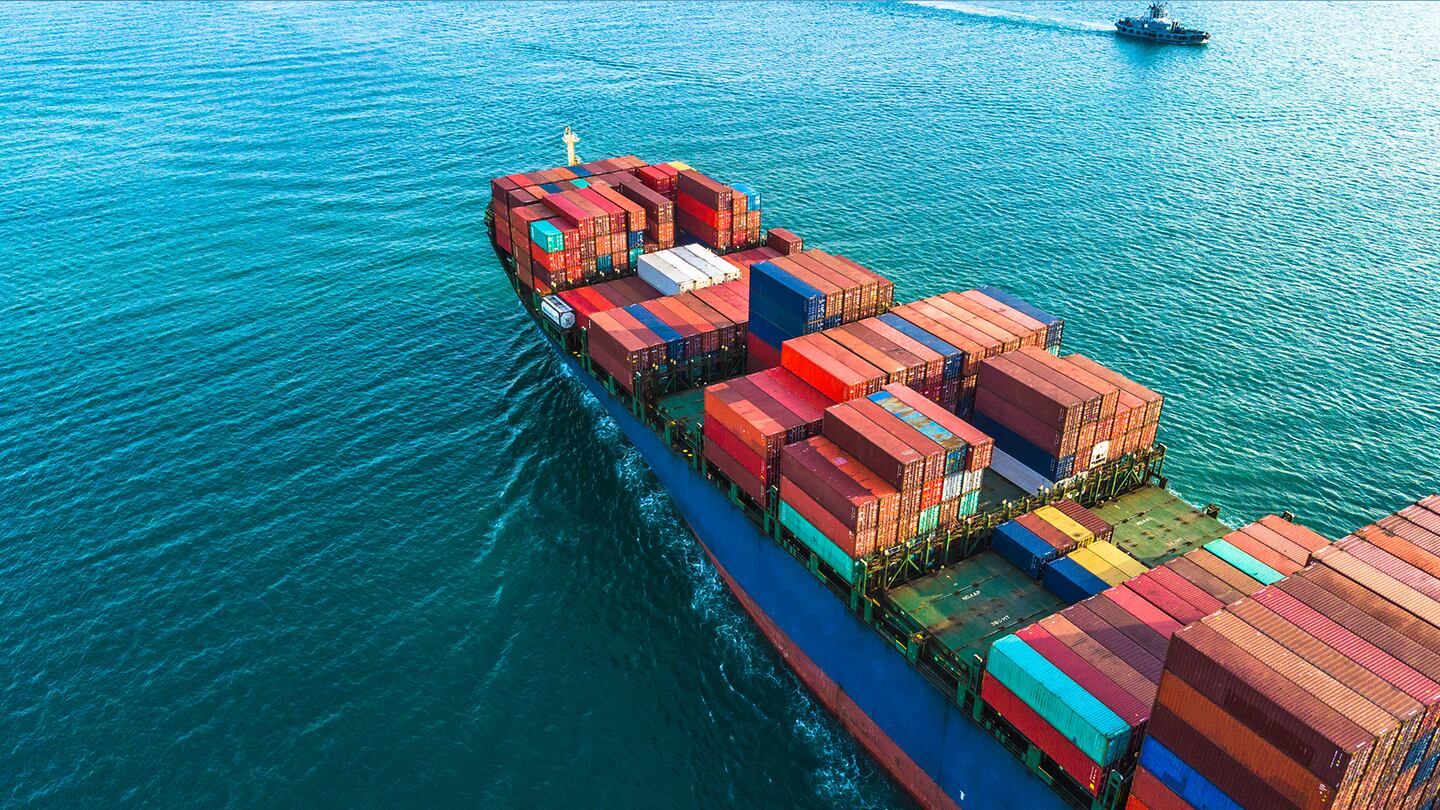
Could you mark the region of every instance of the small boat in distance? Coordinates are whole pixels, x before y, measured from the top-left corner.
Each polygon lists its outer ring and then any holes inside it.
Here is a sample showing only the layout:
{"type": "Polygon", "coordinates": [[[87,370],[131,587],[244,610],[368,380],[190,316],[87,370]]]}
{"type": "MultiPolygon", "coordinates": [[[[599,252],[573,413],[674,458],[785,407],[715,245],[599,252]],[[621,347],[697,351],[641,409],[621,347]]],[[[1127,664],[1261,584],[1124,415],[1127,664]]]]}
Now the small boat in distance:
{"type": "Polygon", "coordinates": [[[1169,17],[1167,5],[1162,2],[1154,2],[1149,5],[1147,15],[1139,18],[1127,17],[1119,19],[1116,23],[1117,33],[1122,36],[1169,44],[1194,45],[1202,45],[1210,42],[1211,36],[1208,32],[1182,27],[1179,22],[1169,17]]]}

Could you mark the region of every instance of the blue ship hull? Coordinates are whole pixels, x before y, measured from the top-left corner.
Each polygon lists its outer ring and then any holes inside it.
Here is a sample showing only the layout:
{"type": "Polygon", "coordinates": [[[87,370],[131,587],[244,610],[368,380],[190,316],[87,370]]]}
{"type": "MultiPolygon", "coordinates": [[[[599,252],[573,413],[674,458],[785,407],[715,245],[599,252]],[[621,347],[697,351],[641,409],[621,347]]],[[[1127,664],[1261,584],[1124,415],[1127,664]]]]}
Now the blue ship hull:
{"type": "Polygon", "coordinates": [[[573,377],[582,383],[611,416],[658,477],[729,588],[789,666],[868,751],[924,808],[1013,808],[1017,810],[1061,810],[1065,803],[915,669],[889,643],[855,616],[805,568],[767,537],[717,490],[578,365],[576,360],[547,339],[573,377]]]}

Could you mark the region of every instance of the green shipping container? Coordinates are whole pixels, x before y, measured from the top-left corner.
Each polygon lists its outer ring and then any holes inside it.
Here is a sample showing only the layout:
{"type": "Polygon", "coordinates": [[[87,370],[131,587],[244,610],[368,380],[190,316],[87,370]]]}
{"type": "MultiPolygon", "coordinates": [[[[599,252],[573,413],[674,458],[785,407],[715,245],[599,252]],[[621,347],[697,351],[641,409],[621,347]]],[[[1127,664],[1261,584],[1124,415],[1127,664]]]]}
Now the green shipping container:
{"type": "Polygon", "coordinates": [[[980,490],[977,489],[963,496],[960,501],[959,508],[959,514],[963,516],[977,514],[979,505],[980,490]]]}
{"type": "Polygon", "coordinates": [[[857,563],[787,503],[782,500],[779,507],[779,518],[781,525],[788,529],[807,547],[851,584],[855,583],[857,563]]]}
{"type": "Polygon", "coordinates": [[[555,226],[549,222],[542,220],[530,223],[530,237],[532,242],[539,246],[545,252],[552,253],[564,250],[564,242],[563,233],[555,226]]]}
{"type": "Polygon", "coordinates": [[[1282,574],[1261,562],[1253,556],[1223,539],[1217,539],[1205,544],[1204,548],[1213,554],[1262,584],[1268,585],[1284,578],[1282,574]]]}
{"type": "Polygon", "coordinates": [[[1013,633],[998,640],[992,646],[986,662],[986,670],[1095,762],[1103,766],[1113,765],[1128,749],[1131,729],[1125,721],[1013,633]]]}
{"type": "Polygon", "coordinates": [[[924,534],[933,531],[938,528],[939,524],[940,507],[938,505],[921,511],[919,517],[919,533],[924,534]]]}

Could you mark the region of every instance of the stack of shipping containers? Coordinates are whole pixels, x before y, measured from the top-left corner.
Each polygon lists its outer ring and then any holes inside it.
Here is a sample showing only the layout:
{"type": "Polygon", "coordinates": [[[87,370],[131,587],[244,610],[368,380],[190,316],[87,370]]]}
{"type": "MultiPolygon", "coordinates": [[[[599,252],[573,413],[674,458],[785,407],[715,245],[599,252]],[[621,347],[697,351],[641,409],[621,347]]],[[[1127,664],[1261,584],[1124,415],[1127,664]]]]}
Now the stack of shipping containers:
{"type": "Polygon", "coordinates": [[[704,391],[704,456],[711,465],[762,506],[768,505],[770,487],[778,485],[782,447],[819,434],[825,408],[832,404],[828,398],[788,371],[777,368],[710,385],[704,391]]]}
{"type": "Polygon", "coordinates": [[[676,221],[682,231],[691,235],[707,246],[721,252],[752,246],[761,240],[761,215],[758,194],[743,185],[738,188],[721,183],[692,169],[685,169],[678,172],[675,201],[677,209],[676,221]]]}
{"type": "Polygon", "coordinates": [[[1440,498],[1434,496],[1329,545],[1315,545],[1293,535],[1284,538],[1310,550],[1310,565],[1295,567],[1295,548],[1262,536],[1228,537],[1229,545],[1283,574],[1271,584],[1175,633],[1166,659],[1148,735],[1141,751],[1130,801],[1133,808],[1237,807],[1246,808],[1421,808],[1436,800],[1439,753],[1435,731],[1440,718],[1440,498]]]}
{"type": "Polygon", "coordinates": [[[993,445],[986,435],[906,386],[891,385],[873,395],[830,406],[825,410],[820,435],[783,447],[780,453],[779,518],[783,525],[842,573],[850,569],[848,561],[949,526],[978,509],[979,477],[990,459],[993,445]]]}
{"type": "Polygon", "coordinates": [[[996,436],[997,446],[1009,456],[1050,481],[1061,481],[1089,470],[1093,465],[1153,445],[1164,398],[1079,354],[1062,358],[1033,347],[1027,347],[984,361],[980,367],[974,407],[976,424],[996,436]]]}
{"type": "Polygon", "coordinates": [[[873,316],[888,307],[893,298],[893,283],[874,272],[848,259],[811,249],[752,264],[749,277],[752,317],[749,343],[750,367],[755,370],[781,364],[781,347],[787,340],[873,316]]]}
{"type": "MultiPolygon", "coordinates": [[[[995,643],[988,657],[981,695],[985,702],[1081,784],[1098,793],[1111,769],[1130,767],[1141,747],[1162,679],[1170,638],[1186,627],[1263,588],[1265,583],[1244,570],[1261,573],[1253,564],[1234,556],[1245,568],[1237,567],[1208,551],[1199,550],[1148,571],[1128,556],[1130,566],[1144,573],[1123,580],[995,643]],[[1203,567],[1193,559],[1201,553],[1207,557],[1203,567]]],[[[1239,543],[1266,550],[1287,571],[1298,570],[1312,552],[1330,545],[1324,538],[1301,526],[1270,516],[1225,536],[1230,546],[1239,543]]],[[[1048,514],[1022,517],[1006,528],[1007,535],[1021,529],[1037,538],[1044,532],[1046,545],[1074,540],[1075,528],[1048,514]]],[[[1065,506],[1066,517],[1085,517],[1077,507],[1065,506]]],[[[1094,536],[1097,517],[1085,520],[1085,531],[1094,536]]],[[[1106,540],[1091,540],[1090,549],[1101,543],[1125,555],[1106,540]]],[[[1037,548],[1037,540],[1028,538],[1015,545],[1037,548]]],[[[1044,564],[1048,569],[1066,562],[1063,558],[1044,564]]]]}
{"type": "MultiPolygon", "coordinates": [[[[745,185],[718,183],[681,162],[653,165],[627,157],[499,178],[491,183],[496,242],[515,259],[515,274],[525,286],[570,305],[594,363],[637,394],[658,374],[697,367],[735,369],[747,354],[753,373],[708,385],[704,392],[704,459],[843,576],[866,554],[945,528],[977,510],[980,478],[997,448],[1054,482],[1155,444],[1163,397],[1082,355],[1059,356],[1064,322],[1004,291],[987,287],[893,306],[893,283],[848,259],[805,248],[797,235],[776,228],[762,241],[759,194],[745,185]]],[[[1148,570],[1113,543],[1113,528],[1074,501],[1058,501],[996,527],[992,548],[1071,605],[992,644],[981,681],[981,698],[991,711],[1097,796],[1114,770],[1134,773],[1128,800],[1134,810],[1205,808],[1434,808],[1440,783],[1440,497],[1433,496],[1333,543],[1273,514],[1148,570]]]]}
{"type": "MultiPolygon", "coordinates": [[[[517,275],[523,283],[543,293],[627,273],[636,263],[651,216],[645,201],[636,200],[629,188],[635,185],[634,172],[645,164],[631,156],[588,164],[506,176],[492,181],[492,209],[496,219],[496,241],[515,258],[517,275]]],[[[667,217],[674,215],[664,213],[662,205],[656,214],[667,217]]]]}

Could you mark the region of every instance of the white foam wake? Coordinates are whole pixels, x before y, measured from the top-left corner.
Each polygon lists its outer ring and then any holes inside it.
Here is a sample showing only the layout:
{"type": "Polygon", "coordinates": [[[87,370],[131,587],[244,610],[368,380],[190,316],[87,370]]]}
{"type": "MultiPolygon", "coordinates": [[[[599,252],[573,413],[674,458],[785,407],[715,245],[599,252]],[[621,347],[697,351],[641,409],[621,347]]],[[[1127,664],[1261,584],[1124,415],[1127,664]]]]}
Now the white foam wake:
{"type": "Polygon", "coordinates": [[[1007,9],[975,5],[947,0],[906,0],[908,4],[953,12],[960,14],[1006,20],[1034,25],[1084,31],[1107,32],[1113,31],[1113,25],[1091,21],[1079,20],[1069,18],[1034,15],[1007,9]]]}

